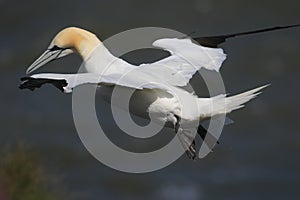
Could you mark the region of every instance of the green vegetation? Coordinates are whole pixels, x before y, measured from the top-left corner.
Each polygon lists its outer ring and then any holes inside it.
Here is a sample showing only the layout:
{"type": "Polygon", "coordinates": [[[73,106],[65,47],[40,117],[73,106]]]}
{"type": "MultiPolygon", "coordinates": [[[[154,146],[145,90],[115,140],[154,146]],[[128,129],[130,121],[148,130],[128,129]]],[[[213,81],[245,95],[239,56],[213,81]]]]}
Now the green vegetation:
{"type": "Polygon", "coordinates": [[[36,158],[35,154],[30,150],[23,145],[18,145],[15,149],[9,148],[0,152],[0,199],[3,200],[54,200],[60,199],[58,193],[53,191],[49,188],[49,184],[52,181],[46,176],[36,158]]]}

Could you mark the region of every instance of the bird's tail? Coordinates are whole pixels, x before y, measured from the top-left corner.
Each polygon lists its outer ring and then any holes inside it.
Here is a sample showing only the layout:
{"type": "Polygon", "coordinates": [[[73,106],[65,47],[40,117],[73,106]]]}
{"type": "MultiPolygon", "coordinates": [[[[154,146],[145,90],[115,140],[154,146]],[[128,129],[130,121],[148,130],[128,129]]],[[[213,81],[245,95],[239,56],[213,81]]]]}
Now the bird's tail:
{"type": "Polygon", "coordinates": [[[220,95],[207,99],[199,98],[199,102],[201,114],[200,118],[204,119],[212,117],[216,115],[225,114],[229,113],[234,110],[244,107],[244,104],[254,98],[261,93],[260,91],[270,85],[265,85],[260,87],[247,91],[243,93],[228,97],[225,96],[227,95],[220,95]]]}

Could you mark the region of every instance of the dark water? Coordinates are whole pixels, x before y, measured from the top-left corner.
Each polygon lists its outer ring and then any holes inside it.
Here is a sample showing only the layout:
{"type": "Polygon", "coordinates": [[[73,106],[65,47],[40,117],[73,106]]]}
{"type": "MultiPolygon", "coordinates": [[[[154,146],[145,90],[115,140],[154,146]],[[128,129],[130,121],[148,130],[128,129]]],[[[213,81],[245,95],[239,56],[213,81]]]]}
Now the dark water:
{"type": "MultiPolygon", "coordinates": [[[[139,0],[121,1],[34,1],[12,1],[0,0],[0,7],[1,28],[0,33],[0,53],[1,125],[0,144],[14,144],[20,140],[28,142],[40,156],[50,174],[57,174],[70,194],[70,199],[90,200],[95,199],[185,199],[189,200],[200,199],[298,199],[300,183],[300,158],[299,110],[300,40],[300,28],[235,39],[223,45],[228,57],[221,71],[228,92],[232,94],[266,83],[273,83],[261,96],[248,104],[245,108],[229,115],[236,123],[225,128],[221,137],[220,143],[209,156],[193,163],[184,156],[170,166],[159,171],[146,174],[126,174],[108,168],[94,159],[83,146],[74,127],[71,106],[71,95],[63,95],[53,88],[48,86],[34,92],[21,91],[17,88],[20,77],[24,76],[26,67],[45,49],[52,38],[60,29],[72,25],[78,26],[91,30],[103,39],[122,31],[137,27],[152,26],[165,27],[188,33],[196,31],[197,35],[210,35],[300,22],[300,2],[295,0],[277,1],[266,0],[254,1],[229,0],[220,2],[215,0],[167,1],[143,1],[139,0]]],[[[40,71],[65,72],[75,72],[82,61],[74,55],[62,60],[51,63],[40,71]]],[[[98,109],[102,110],[103,123],[112,128],[112,135],[116,134],[110,120],[106,118],[107,104],[100,104],[98,109]]],[[[198,79],[192,82],[197,83],[198,79]]]]}

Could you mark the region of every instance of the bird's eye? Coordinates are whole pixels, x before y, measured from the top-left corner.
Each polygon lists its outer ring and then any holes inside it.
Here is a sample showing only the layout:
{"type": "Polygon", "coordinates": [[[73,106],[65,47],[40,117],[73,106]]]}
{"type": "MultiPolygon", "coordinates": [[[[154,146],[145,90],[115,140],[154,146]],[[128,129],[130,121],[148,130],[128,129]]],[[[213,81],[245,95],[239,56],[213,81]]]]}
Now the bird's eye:
{"type": "Polygon", "coordinates": [[[59,47],[55,45],[53,47],[48,50],[52,51],[56,51],[64,49],[59,47]]]}

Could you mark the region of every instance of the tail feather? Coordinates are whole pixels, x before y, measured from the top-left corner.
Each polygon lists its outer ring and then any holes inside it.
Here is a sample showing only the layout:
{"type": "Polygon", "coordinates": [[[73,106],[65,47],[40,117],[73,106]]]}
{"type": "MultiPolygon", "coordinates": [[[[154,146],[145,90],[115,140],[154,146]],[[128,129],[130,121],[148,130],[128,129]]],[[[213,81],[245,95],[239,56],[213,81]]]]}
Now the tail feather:
{"type": "Polygon", "coordinates": [[[254,98],[260,94],[261,94],[261,90],[265,88],[270,85],[266,85],[247,91],[243,93],[228,97],[225,96],[227,95],[220,95],[207,99],[199,98],[199,104],[201,113],[200,118],[202,119],[209,118],[216,115],[225,114],[229,113],[234,110],[244,107],[244,104],[254,98]]]}
{"type": "Polygon", "coordinates": [[[234,110],[244,107],[244,104],[257,96],[263,92],[260,92],[260,91],[270,85],[266,85],[259,87],[243,93],[229,97],[226,97],[225,102],[226,104],[225,113],[228,113],[234,110]]]}

